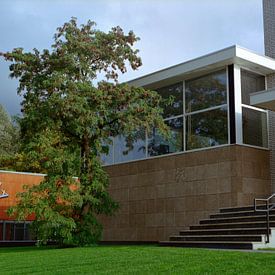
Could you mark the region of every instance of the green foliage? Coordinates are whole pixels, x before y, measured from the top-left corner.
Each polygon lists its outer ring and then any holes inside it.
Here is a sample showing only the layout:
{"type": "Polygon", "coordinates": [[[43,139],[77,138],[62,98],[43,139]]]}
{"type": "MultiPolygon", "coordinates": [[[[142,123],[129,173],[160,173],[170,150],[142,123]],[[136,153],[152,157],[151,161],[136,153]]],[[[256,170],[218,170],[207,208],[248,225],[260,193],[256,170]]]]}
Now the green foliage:
{"type": "Polygon", "coordinates": [[[140,88],[118,83],[118,73],[125,73],[129,67],[135,70],[141,65],[141,60],[137,55],[138,51],[132,47],[138,39],[132,31],[125,35],[121,27],[116,27],[107,33],[95,29],[95,23],[90,21],[85,25],[78,26],[75,17],[69,22],[57,29],[51,51],[47,50],[40,52],[36,49],[31,53],[24,53],[23,48],[15,48],[12,52],[0,53],[6,60],[12,62],[10,66],[11,76],[19,79],[18,93],[23,95],[24,99],[22,103],[23,117],[20,121],[22,146],[22,159],[30,163],[30,169],[43,171],[48,174],[40,185],[26,188],[24,193],[18,194],[19,204],[10,210],[10,214],[15,214],[20,220],[35,212],[36,220],[34,225],[39,239],[43,242],[49,239],[57,239],[62,243],[69,243],[80,245],[92,243],[99,239],[101,234],[101,226],[97,221],[97,215],[102,214],[111,215],[117,207],[107,192],[108,184],[108,177],[103,169],[98,157],[102,152],[106,152],[106,145],[111,137],[121,134],[127,137],[129,150],[136,138],[134,133],[140,130],[148,130],[156,126],[162,133],[167,135],[167,128],[162,118],[161,97],[155,92],[140,88]],[[95,85],[98,75],[104,73],[105,79],[95,85]]]}
{"type": "Polygon", "coordinates": [[[13,122],[11,118],[2,105],[0,103],[0,145],[1,143],[0,152],[0,162],[1,164],[1,159],[5,159],[10,157],[14,155],[18,150],[19,142],[19,130],[15,122],[13,122]]]}

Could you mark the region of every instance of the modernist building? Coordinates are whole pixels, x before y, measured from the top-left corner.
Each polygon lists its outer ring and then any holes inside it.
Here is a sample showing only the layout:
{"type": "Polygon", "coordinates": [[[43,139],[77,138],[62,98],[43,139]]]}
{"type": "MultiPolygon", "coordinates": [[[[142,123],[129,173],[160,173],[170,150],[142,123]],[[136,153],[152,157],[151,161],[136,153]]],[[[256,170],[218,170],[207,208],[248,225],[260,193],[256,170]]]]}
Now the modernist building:
{"type": "MultiPolygon", "coordinates": [[[[175,98],[173,105],[165,108],[164,119],[171,130],[173,138],[169,140],[164,140],[155,128],[150,133],[140,132],[132,150],[127,154],[122,154],[126,149],[125,139],[121,136],[114,138],[108,155],[101,156],[111,180],[110,192],[115,200],[120,203],[120,211],[114,217],[100,217],[104,227],[104,241],[151,242],[165,240],[183,230],[223,208],[225,212],[229,212],[230,208],[251,205],[255,197],[266,197],[275,191],[275,170],[274,166],[275,156],[274,134],[275,130],[275,114],[267,108],[273,107],[275,64],[275,34],[268,36],[274,29],[275,8],[274,1],[264,0],[264,10],[266,57],[235,45],[221,50],[159,71],[131,81],[128,84],[155,90],[165,98],[171,95],[175,98]]],[[[0,175],[0,180],[5,186],[7,193],[13,193],[27,180],[37,184],[41,179],[41,175],[29,174],[12,174],[2,171],[0,175]]],[[[7,238],[7,228],[2,225],[2,238],[7,238]]],[[[14,197],[9,199],[3,209],[14,202],[14,197]]],[[[243,211],[240,207],[235,211],[243,211]]],[[[6,199],[1,199],[1,205],[6,199]]],[[[252,241],[258,241],[256,237],[252,241]]]]}

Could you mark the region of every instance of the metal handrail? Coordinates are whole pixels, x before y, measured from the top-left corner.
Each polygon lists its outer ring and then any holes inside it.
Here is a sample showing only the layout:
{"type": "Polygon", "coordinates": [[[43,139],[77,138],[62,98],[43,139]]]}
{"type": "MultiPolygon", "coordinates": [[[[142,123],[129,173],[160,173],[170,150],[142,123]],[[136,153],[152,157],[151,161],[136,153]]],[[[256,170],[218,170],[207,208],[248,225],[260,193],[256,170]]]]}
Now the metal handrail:
{"type": "Polygon", "coordinates": [[[257,212],[265,212],[266,214],[266,243],[269,243],[269,238],[270,222],[269,218],[270,214],[270,211],[275,208],[275,204],[270,204],[270,200],[275,197],[275,193],[268,197],[269,198],[263,199],[255,198],[254,201],[254,211],[257,212]],[[265,202],[265,209],[258,209],[257,207],[257,203],[258,201],[265,202]]]}

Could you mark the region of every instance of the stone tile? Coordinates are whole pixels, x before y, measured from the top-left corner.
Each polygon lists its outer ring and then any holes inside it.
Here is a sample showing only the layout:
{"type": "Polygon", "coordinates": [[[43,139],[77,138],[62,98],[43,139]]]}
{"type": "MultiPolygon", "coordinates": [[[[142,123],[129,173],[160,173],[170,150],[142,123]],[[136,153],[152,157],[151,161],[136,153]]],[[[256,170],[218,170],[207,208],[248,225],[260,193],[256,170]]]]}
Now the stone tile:
{"type": "Polygon", "coordinates": [[[165,199],[157,199],[156,202],[156,212],[160,213],[164,213],[165,211],[165,199]]]}
{"type": "Polygon", "coordinates": [[[175,218],[175,224],[176,226],[180,226],[180,227],[185,225],[187,224],[186,219],[186,212],[178,212],[180,213],[175,213],[174,220],[175,218]]]}
{"type": "Polygon", "coordinates": [[[166,214],[165,215],[165,226],[175,226],[175,213],[168,213],[166,214]]]}
{"type": "Polygon", "coordinates": [[[165,184],[158,184],[156,187],[156,193],[157,191],[156,196],[156,198],[165,198],[166,196],[166,188],[165,184]]]}
{"type": "Polygon", "coordinates": [[[113,190],[111,194],[113,199],[116,201],[121,202],[128,202],[129,200],[129,189],[124,188],[122,189],[117,189],[113,190]]]}
{"type": "Polygon", "coordinates": [[[156,223],[155,226],[160,227],[165,226],[166,221],[165,218],[165,214],[161,213],[156,213],[155,215],[155,219],[156,223]]]}
{"type": "Polygon", "coordinates": [[[168,213],[172,213],[170,212],[174,213],[175,209],[175,199],[171,198],[167,198],[165,201],[165,212],[168,213]]]}
{"type": "Polygon", "coordinates": [[[119,214],[119,215],[117,219],[117,228],[122,228],[129,227],[130,223],[129,222],[129,214],[119,214]]]}
{"type": "Polygon", "coordinates": [[[186,210],[186,205],[187,201],[186,197],[182,197],[184,198],[178,198],[174,199],[174,211],[177,212],[182,212],[186,210]]]}
{"type": "Polygon", "coordinates": [[[148,227],[155,227],[156,225],[156,214],[154,213],[150,214],[145,214],[145,226],[148,227]]]}
{"type": "Polygon", "coordinates": [[[191,211],[194,209],[197,209],[195,208],[196,206],[196,197],[194,196],[188,196],[186,197],[185,198],[185,206],[186,212],[191,211]]]}
{"type": "Polygon", "coordinates": [[[147,213],[147,200],[137,200],[139,201],[135,201],[135,213],[147,213]]]}
{"type": "Polygon", "coordinates": [[[242,162],[240,161],[232,161],[231,164],[231,176],[239,177],[242,176],[242,162]]]}
{"type": "Polygon", "coordinates": [[[156,200],[152,199],[148,199],[150,200],[146,200],[146,213],[156,213],[156,200]]]}
{"type": "Polygon", "coordinates": [[[176,189],[176,184],[174,183],[170,184],[167,184],[165,189],[166,197],[168,198],[172,197],[176,197],[177,196],[176,189]]]}
{"type": "Polygon", "coordinates": [[[218,177],[230,177],[231,175],[231,162],[229,161],[225,162],[222,162],[218,163],[218,177]]]}
{"type": "Polygon", "coordinates": [[[222,178],[219,178],[217,184],[218,182],[218,192],[221,193],[228,193],[232,191],[231,188],[231,177],[226,177],[222,178]]]}
{"type": "Polygon", "coordinates": [[[242,163],[242,176],[244,177],[257,178],[261,177],[261,166],[256,164],[257,163],[250,161],[252,160],[244,160],[242,163]]]}
{"type": "Polygon", "coordinates": [[[269,185],[270,181],[268,180],[259,179],[249,178],[243,178],[243,193],[246,194],[262,194],[269,193],[270,189],[271,188],[267,188],[269,185]]]}
{"type": "Polygon", "coordinates": [[[218,192],[218,186],[217,179],[215,178],[211,178],[213,179],[209,179],[205,180],[206,190],[206,194],[217,194],[218,192]]]}
{"type": "Polygon", "coordinates": [[[205,209],[208,210],[218,210],[219,206],[218,195],[216,194],[210,194],[206,196],[205,197],[205,209]]]}
{"type": "Polygon", "coordinates": [[[243,191],[243,184],[242,177],[237,177],[233,176],[232,178],[231,176],[231,192],[233,192],[238,193],[243,191]]]}
{"type": "Polygon", "coordinates": [[[186,155],[185,153],[181,153],[183,154],[175,155],[175,168],[184,168],[186,164],[186,155]]]}
{"type": "Polygon", "coordinates": [[[232,203],[232,195],[229,191],[229,193],[225,193],[219,194],[218,198],[219,200],[219,208],[222,208],[231,207],[232,203]]]}
{"type": "Polygon", "coordinates": [[[209,164],[205,166],[205,178],[209,179],[210,178],[216,178],[218,175],[218,170],[219,168],[218,163],[212,163],[214,164],[209,164]]]}

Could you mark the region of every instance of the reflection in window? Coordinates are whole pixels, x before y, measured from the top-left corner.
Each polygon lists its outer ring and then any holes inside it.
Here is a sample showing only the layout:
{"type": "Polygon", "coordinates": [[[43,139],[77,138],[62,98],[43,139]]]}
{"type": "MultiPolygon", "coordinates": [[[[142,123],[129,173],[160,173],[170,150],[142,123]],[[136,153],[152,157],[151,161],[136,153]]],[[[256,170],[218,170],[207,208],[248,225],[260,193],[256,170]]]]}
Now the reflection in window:
{"type": "Polygon", "coordinates": [[[148,138],[148,156],[154,156],[166,154],[171,153],[178,152],[183,150],[183,118],[181,117],[177,118],[166,121],[167,125],[170,126],[171,132],[171,139],[167,140],[163,138],[160,134],[157,129],[154,129],[148,138]]]}
{"type": "Polygon", "coordinates": [[[201,77],[192,80],[186,81],[185,88],[186,88],[185,92],[186,102],[186,112],[192,112],[220,105],[226,104],[227,100],[227,83],[226,70],[221,71],[217,72],[201,77]]]}
{"type": "Polygon", "coordinates": [[[100,156],[101,160],[104,165],[108,165],[113,164],[113,144],[111,141],[111,144],[106,144],[106,143],[102,146],[108,147],[105,149],[109,151],[108,152],[107,154],[103,153],[100,156]]]}
{"type": "Polygon", "coordinates": [[[145,135],[145,131],[139,131],[134,134],[132,139],[128,138],[127,140],[124,136],[120,135],[116,137],[114,142],[115,144],[115,163],[120,162],[133,160],[137,159],[141,159],[146,157],[146,150],[145,135]]]}
{"type": "Polygon", "coordinates": [[[242,99],[242,103],[245,104],[250,105],[250,94],[256,92],[260,91],[265,90],[265,77],[254,73],[243,70],[241,70],[241,87],[242,99]]]}
{"type": "Polygon", "coordinates": [[[164,108],[164,112],[163,117],[166,118],[174,116],[181,115],[183,111],[183,87],[182,82],[176,84],[158,89],[157,92],[161,95],[163,99],[167,99],[171,96],[175,97],[174,98],[173,104],[168,106],[161,106],[164,108]]]}
{"type": "Polygon", "coordinates": [[[267,114],[264,112],[262,112],[255,110],[243,107],[242,109],[243,119],[243,143],[256,146],[264,147],[268,148],[267,120],[267,114]]]}
{"type": "Polygon", "coordinates": [[[190,115],[186,116],[186,146],[187,150],[215,146],[229,143],[228,142],[227,107],[222,107],[222,108],[190,115]]]}

